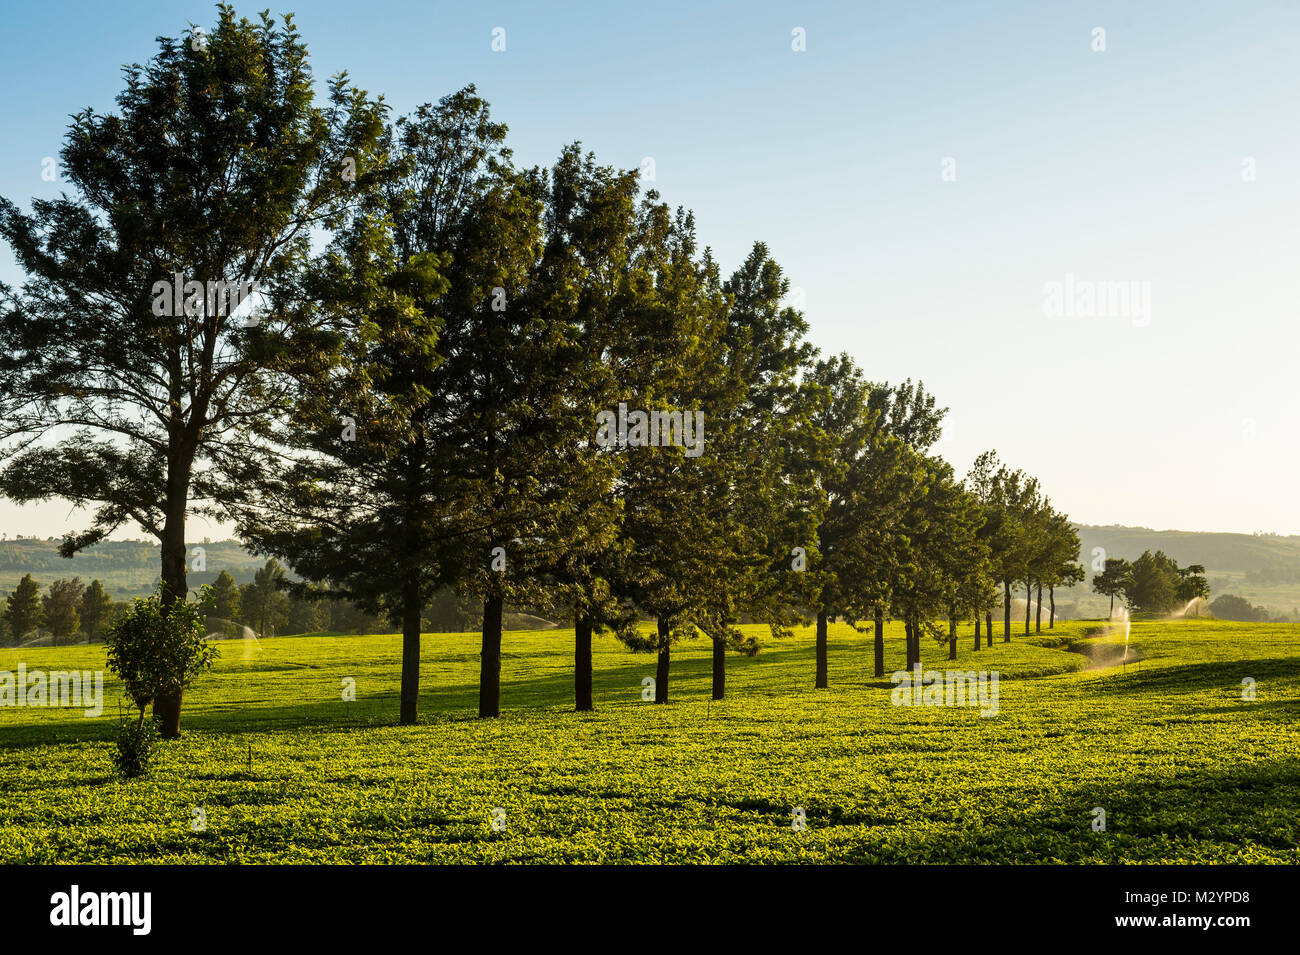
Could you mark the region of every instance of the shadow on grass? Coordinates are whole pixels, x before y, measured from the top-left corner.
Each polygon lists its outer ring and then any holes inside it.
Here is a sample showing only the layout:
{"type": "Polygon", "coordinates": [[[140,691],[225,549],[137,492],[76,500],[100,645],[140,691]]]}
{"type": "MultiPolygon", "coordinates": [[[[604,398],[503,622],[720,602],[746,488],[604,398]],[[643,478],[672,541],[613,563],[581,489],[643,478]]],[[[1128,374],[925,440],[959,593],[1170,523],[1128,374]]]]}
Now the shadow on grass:
{"type": "Polygon", "coordinates": [[[1258,686],[1257,693],[1263,694],[1270,680],[1300,677],[1300,658],[1262,658],[1240,661],[1209,661],[1201,663],[1151,666],[1144,670],[1133,668],[1120,680],[1105,680],[1096,682],[1095,692],[1125,694],[1167,691],[1241,690],[1243,678],[1253,678],[1258,686]]]}

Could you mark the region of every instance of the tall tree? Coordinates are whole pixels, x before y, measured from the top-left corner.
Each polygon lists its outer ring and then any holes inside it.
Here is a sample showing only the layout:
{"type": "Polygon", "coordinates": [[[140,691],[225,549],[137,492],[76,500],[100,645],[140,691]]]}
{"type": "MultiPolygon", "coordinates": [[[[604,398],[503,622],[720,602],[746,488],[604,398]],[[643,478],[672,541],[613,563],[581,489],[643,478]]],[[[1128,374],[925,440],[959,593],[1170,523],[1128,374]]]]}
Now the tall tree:
{"type": "Polygon", "coordinates": [[[81,599],[80,612],[81,623],[89,641],[93,642],[99,636],[101,629],[108,621],[112,612],[113,604],[111,596],[107,593],[99,579],[94,579],[86,589],[81,599]]]}
{"type": "Polygon", "coordinates": [[[1132,566],[1129,561],[1121,558],[1106,558],[1103,570],[1095,575],[1092,582],[1092,588],[1096,593],[1110,598],[1109,616],[1114,617],[1114,597],[1127,593],[1132,574],[1132,566]]]}
{"type": "Polygon", "coordinates": [[[722,286],[728,309],[721,356],[725,373],[707,394],[711,486],[702,489],[718,518],[707,536],[716,553],[707,576],[695,582],[706,595],[697,624],[713,644],[712,699],[725,699],[726,654],[729,649],[752,655],[758,651],[758,641],[735,626],[742,614],[755,622],[766,623],[775,637],[786,636],[801,616],[795,609],[809,594],[806,560],[797,556],[811,547],[827,501],[819,480],[831,443],[814,419],[823,395],[809,378],[816,351],[806,340],[807,324],[799,310],[782,304],[790,285],[765,245],[757,242],[744,262],[722,286]]]}
{"type": "MultiPolygon", "coordinates": [[[[1205,574],[1204,565],[1194,564],[1178,570],[1179,580],[1175,590],[1175,595],[1178,600],[1185,601],[1188,608],[1196,601],[1208,598],[1210,590],[1205,574]]],[[[1199,606],[1197,614],[1199,617],[1199,606]]]]}
{"type": "Polygon", "coordinates": [[[4,618],[9,629],[12,640],[16,643],[26,634],[40,626],[44,620],[44,613],[39,591],[39,585],[30,574],[25,574],[13,592],[7,597],[4,618]]]}
{"type": "MultiPolygon", "coordinates": [[[[252,23],[222,4],[216,27],[202,37],[159,38],[159,51],[146,67],[129,66],[117,114],[100,115],[90,108],[75,115],[60,157],[75,195],[33,202],[31,216],[0,199],[0,231],[29,277],[20,294],[0,289],[0,446],[7,463],[0,472],[0,493],[21,502],[59,497],[97,508],[91,528],[66,538],[61,549],[67,557],[132,521],[160,541],[164,601],[183,599],[187,593],[185,525],[189,513],[225,513],[225,505],[241,494],[258,432],[283,410],[284,378],[317,375],[336,364],[341,341],[309,298],[307,281],[313,235],[368,189],[370,160],[382,128],[382,107],[338,77],[330,81],[328,105],[317,105],[306,50],[290,17],[279,24],[267,14],[252,23]]],[[[153,701],[165,737],[180,734],[181,692],[176,688],[153,701]]]]}
{"type": "Polygon", "coordinates": [[[289,601],[284,589],[288,579],[284,568],[276,559],[272,558],[255,572],[254,580],[242,589],[240,601],[245,620],[261,636],[269,636],[284,626],[288,619],[289,601]]]}
{"type": "Polygon", "coordinates": [[[42,598],[42,602],[46,624],[52,635],[55,645],[61,640],[70,640],[79,632],[81,624],[80,611],[81,602],[85,592],[85,585],[77,578],[56,580],[50,586],[47,592],[42,598]]]}
{"type": "Polygon", "coordinates": [[[233,623],[239,621],[242,617],[241,595],[239,586],[228,570],[222,570],[210,590],[204,609],[209,616],[233,623]]]}

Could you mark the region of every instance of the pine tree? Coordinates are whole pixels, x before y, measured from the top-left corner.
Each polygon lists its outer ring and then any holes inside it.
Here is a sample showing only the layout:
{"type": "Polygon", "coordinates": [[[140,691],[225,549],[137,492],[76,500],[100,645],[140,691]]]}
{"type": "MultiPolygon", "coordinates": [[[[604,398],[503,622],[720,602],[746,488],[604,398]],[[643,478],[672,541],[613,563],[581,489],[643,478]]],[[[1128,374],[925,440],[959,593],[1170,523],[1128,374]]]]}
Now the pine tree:
{"type": "MultiPolygon", "coordinates": [[[[284,410],[285,379],[325,376],[338,362],[341,336],[323,316],[310,279],[313,236],[373,188],[372,159],[384,109],[338,76],[329,83],[329,104],[317,105],[306,50],[290,17],[249,22],[223,3],[215,26],[199,44],[190,36],[159,39],[159,51],[146,67],[129,66],[115,116],[85,110],[75,115],[60,157],[75,194],[33,202],[30,217],[0,198],[0,230],[29,278],[0,312],[0,493],[20,502],[57,496],[96,508],[91,528],[66,538],[61,549],[67,557],[132,521],[160,541],[164,601],[187,596],[185,522],[193,509],[220,514],[247,489],[259,436],[284,410]]],[[[180,690],[153,701],[165,737],[180,734],[180,690]]]]}
{"type": "Polygon", "coordinates": [[[111,596],[105,591],[100,580],[94,579],[86,589],[81,599],[80,610],[81,622],[89,641],[93,642],[99,636],[101,629],[111,616],[113,604],[111,596]]]}
{"type": "Polygon", "coordinates": [[[30,573],[26,574],[21,580],[13,593],[8,596],[4,618],[9,628],[11,638],[16,644],[28,633],[42,625],[44,621],[44,612],[39,592],[39,586],[30,573]]]}

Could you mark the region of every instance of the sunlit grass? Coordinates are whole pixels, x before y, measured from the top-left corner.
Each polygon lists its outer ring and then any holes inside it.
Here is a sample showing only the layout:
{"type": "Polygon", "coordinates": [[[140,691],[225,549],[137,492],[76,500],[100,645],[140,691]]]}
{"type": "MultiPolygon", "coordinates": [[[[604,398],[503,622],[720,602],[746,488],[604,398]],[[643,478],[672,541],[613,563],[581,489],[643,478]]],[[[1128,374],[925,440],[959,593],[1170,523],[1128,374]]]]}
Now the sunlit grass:
{"type": "MultiPolygon", "coordinates": [[[[984,719],[975,708],[894,707],[889,680],[871,676],[871,635],[832,626],[830,690],[815,691],[812,630],[767,645],[757,658],[728,657],[728,699],[709,701],[709,646],[699,640],[675,649],[668,706],[643,703],[641,680],[654,674],[654,657],[631,654],[608,637],[595,641],[595,714],[572,712],[572,631],[507,632],[503,652],[502,719],[480,722],[477,712],[478,637],[470,633],[424,637],[420,726],[396,727],[400,637],[327,636],[224,643],[217,669],[186,695],[183,739],[165,745],[150,777],[125,783],[114,777],[110,761],[120,687],[109,679],[105,715],[93,720],[63,709],[0,709],[0,862],[759,861],[1296,862],[1300,774],[1294,721],[1300,712],[1300,626],[1197,621],[1133,624],[1131,663],[1122,669],[1084,670],[1085,657],[1065,647],[1089,641],[1123,644],[1123,631],[1085,638],[1097,625],[1077,621],[1025,638],[1021,620],[1012,639],[975,652],[970,626],[963,627],[956,667],[1001,672],[999,715],[984,719]],[[1107,811],[1107,832],[1091,829],[1095,806],[1107,811]],[[1242,679],[1256,680],[1257,700],[1242,700],[1242,679]],[[505,831],[489,827],[493,807],[505,810],[505,831]],[[791,828],[794,808],[804,807],[807,830],[791,828]],[[195,806],[204,808],[206,830],[192,829],[195,806]],[[357,701],[342,700],[348,678],[356,681],[357,701]]],[[[0,668],[102,668],[102,646],[0,652],[0,668]]],[[[902,668],[902,630],[890,625],[886,670],[902,668]]],[[[947,669],[947,647],[925,642],[924,665],[947,669]]]]}

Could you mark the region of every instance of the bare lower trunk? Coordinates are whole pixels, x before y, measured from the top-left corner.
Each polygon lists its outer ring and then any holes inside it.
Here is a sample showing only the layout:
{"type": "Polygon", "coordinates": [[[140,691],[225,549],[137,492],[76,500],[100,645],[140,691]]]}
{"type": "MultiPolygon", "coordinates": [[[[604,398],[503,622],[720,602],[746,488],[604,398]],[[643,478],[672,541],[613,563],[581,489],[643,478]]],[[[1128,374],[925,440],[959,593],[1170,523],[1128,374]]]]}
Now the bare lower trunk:
{"type": "Polygon", "coordinates": [[[502,636],[503,608],[503,598],[499,595],[492,595],[485,600],[482,633],[479,714],[479,718],[494,718],[499,716],[500,702],[500,656],[502,636]]]}
{"type": "Polygon", "coordinates": [[[992,647],[994,634],[992,610],[990,610],[986,616],[986,647],[992,647]]]}
{"type": "Polygon", "coordinates": [[[1049,630],[1054,628],[1055,611],[1054,594],[1054,587],[1049,587],[1049,603],[1050,607],[1049,622],[1049,630]]]}
{"type": "Polygon", "coordinates": [[[957,622],[955,617],[950,617],[949,622],[949,660],[957,660],[957,622]]]}
{"type": "Polygon", "coordinates": [[[1030,633],[1031,610],[1032,598],[1032,587],[1030,579],[1026,579],[1026,600],[1025,623],[1025,634],[1027,637],[1030,633]]]}
{"type": "Polygon", "coordinates": [[[668,702],[669,667],[670,660],[669,628],[665,620],[660,619],[657,624],[659,642],[655,688],[655,704],[663,704],[668,702]]]}
{"type": "Polygon", "coordinates": [[[1004,642],[1010,642],[1011,638],[1011,584],[1009,580],[1004,580],[1004,642]]]}
{"type": "Polygon", "coordinates": [[[913,628],[910,620],[905,622],[905,669],[910,671],[914,664],[913,628]]]}
{"type": "Polygon", "coordinates": [[[412,575],[405,585],[403,596],[403,635],[399,722],[403,725],[412,725],[417,722],[418,710],[420,668],[421,612],[422,608],[421,591],[418,576],[412,575]]]}
{"type": "Polygon", "coordinates": [[[883,611],[877,610],[875,615],[874,642],[874,676],[879,677],[884,677],[884,626],[883,611]]]}
{"type": "Polygon", "coordinates": [[[978,651],[981,647],[981,618],[977,612],[974,619],[974,650],[978,651]]]}
{"type": "Polygon", "coordinates": [[[575,699],[576,711],[586,712],[594,710],[592,661],[592,642],[593,624],[591,618],[583,614],[578,614],[575,618],[575,699]]]}
{"type": "MultiPolygon", "coordinates": [[[[161,600],[164,607],[170,607],[173,602],[185,600],[187,595],[187,574],[185,530],[187,496],[184,486],[173,486],[177,483],[169,474],[167,510],[161,543],[161,573],[162,587],[161,600]]],[[[171,739],[180,736],[180,719],[184,690],[178,688],[172,692],[158,694],[153,703],[153,713],[162,738],[171,739]]]]}
{"type": "Polygon", "coordinates": [[[1040,581],[1037,586],[1037,599],[1035,623],[1035,633],[1041,633],[1042,599],[1042,586],[1040,581]]]}
{"type": "Polygon", "coordinates": [[[828,612],[823,608],[817,615],[816,628],[816,688],[828,688],[827,662],[828,624],[828,612]]]}
{"type": "Polygon", "coordinates": [[[723,700],[725,696],[726,668],[726,646],[722,640],[713,639],[712,668],[712,700],[723,700]]]}

